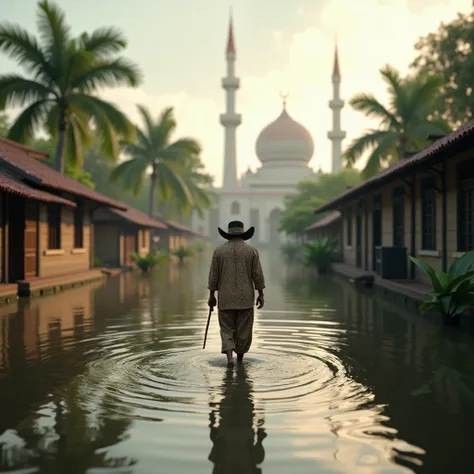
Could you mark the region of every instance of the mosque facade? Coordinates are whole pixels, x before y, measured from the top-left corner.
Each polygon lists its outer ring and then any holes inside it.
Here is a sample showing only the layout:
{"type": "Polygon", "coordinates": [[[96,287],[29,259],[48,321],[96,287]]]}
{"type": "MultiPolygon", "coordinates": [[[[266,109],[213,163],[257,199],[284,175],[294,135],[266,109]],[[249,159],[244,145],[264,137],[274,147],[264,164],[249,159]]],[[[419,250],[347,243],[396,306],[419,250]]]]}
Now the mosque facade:
{"type": "MultiPolygon", "coordinates": [[[[286,108],[286,100],[284,100],[281,114],[261,131],[256,142],[256,153],[261,165],[254,173],[250,168],[238,180],[237,173],[236,137],[242,118],[236,111],[236,93],[241,83],[235,72],[236,53],[232,20],[229,25],[226,53],[227,74],[222,80],[222,86],[226,94],[226,112],[220,116],[220,122],[224,129],[224,155],[223,184],[221,188],[212,188],[216,196],[213,207],[201,218],[196,214],[192,216],[192,229],[218,243],[220,238],[217,232],[217,226],[225,228],[230,220],[241,220],[247,227],[255,225],[256,233],[252,240],[253,245],[277,245],[287,237],[279,231],[280,216],[284,208],[284,197],[295,193],[297,185],[302,180],[317,179],[319,172],[314,172],[309,165],[314,153],[314,144],[312,136],[306,128],[291,117],[286,108]]],[[[345,132],[341,130],[341,112],[344,105],[339,93],[341,79],[337,51],[336,47],[332,79],[333,87],[333,99],[328,103],[333,112],[333,129],[327,134],[332,143],[332,171],[337,172],[342,168],[341,163],[342,141],[345,137],[345,132]]]]}

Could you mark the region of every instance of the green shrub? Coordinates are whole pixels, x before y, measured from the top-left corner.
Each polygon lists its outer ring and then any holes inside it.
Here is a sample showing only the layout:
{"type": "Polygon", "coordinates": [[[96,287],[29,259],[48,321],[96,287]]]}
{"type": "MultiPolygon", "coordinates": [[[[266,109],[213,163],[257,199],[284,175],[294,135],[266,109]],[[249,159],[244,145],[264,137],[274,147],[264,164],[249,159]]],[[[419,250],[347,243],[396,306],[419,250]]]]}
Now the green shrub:
{"type": "Polygon", "coordinates": [[[339,244],[337,240],[328,238],[327,237],[315,240],[304,243],[301,250],[306,263],[308,265],[317,267],[318,271],[321,273],[325,273],[331,268],[331,264],[335,261],[338,255],[339,244]]]}
{"type": "Polygon", "coordinates": [[[143,257],[138,254],[139,253],[133,252],[132,257],[135,263],[140,270],[145,273],[149,272],[155,265],[165,262],[167,259],[167,255],[163,252],[158,251],[154,253],[149,253],[143,257]]]}
{"type": "Polygon", "coordinates": [[[434,269],[427,263],[424,260],[410,256],[410,259],[430,278],[432,289],[428,294],[432,300],[424,302],[420,309],[423,313],[430,310],[437,310],[444,318],[451,319],[457,317],[468,311],[474,303],[474,273],[471,269],[474,263],[474,250],[467,253],[452,263],[447,273],[441,272],[434,269]]]}
{"type": "Polygon", "coordinates": [[[177,249],[173,250],[173,255],[177,256],[179,260],[180,263],[183,263],[185,258],[186,257],[194,255],[194,248],[181,246],[177,249]]]}

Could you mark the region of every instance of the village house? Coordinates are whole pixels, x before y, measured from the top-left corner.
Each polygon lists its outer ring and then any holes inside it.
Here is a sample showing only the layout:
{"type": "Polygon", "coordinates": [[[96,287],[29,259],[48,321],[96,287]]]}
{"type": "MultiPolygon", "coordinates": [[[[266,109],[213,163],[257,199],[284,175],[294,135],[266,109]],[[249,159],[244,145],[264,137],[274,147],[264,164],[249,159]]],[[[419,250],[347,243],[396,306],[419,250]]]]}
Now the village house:
{"type": "Polygon", "coordinates": [[[56,289],[80,282],[91,281],[102,277],[102,272],[94,267],[92,211],[104,206],[124,211],[126,206],[99,193],[66,176],[60,174],[41,161],[46,160],[48,155],[18,144],[0,137],[0,294],[3,299],[16,294],[27,295],[50,288],[56,289]]]}
{"type": "Polygon", "coordinates": [[[342,217],[340,211],[334,211],[329,213],[325,216],[309,226],[305,230],[305,240],[315,240],[327,237],[333,239],[342,240],[342,217]]]}
{"type": "Polygon", "coordinates": [[[166,229],[154,229],[152,233],[152,238],[155,241],[158,248],[168,250],[170,253],[182,247],[190,247],[195,239],[202,236],[183,224],[172,220],[165,220],[159,213],[155,213],[154,216],[157,221],[166,225],[166,229]]]}
{"type": "Polygon", "coordinates": [[[126,211],[110,208],[100,208],[93,213],[94,231],[94,247],[95,255],[101,265],[106,265],[112,267],[129,267],[133,265],[132,253],[136,252],[141,256],[145,256],[150,252],[151,238],[151,230],[160,235],[164,235],[168,228],[165,224],[149,217],[145,214],[130,206],[126,205],[126,211]]]}
{"type": "Polygon", "coordinates": [[[446,271],[454,260],[467,251],[474,249],[474,120],[448,135],[437,139],[425,149],[402,159],[394,165],[382,171],[362,184],[349,190],[337,198],[318,209],[316,213],[338,210],[342,214],[343,230],[343,265],[336,268],[353,276],[368,273],[374,274],[379,282],[406,282],[405,290],[426,293],[428,278],[409,260],[409,256],[421,257],[437,270],[446,271]]]}
{"type": "Polygon", "coordinates": [[[317,221],[306,228],[304,237],[306,241],[314,241],[325,238],[337,241],[339,245],[338,250],[338,260],[342,260],[342,243],[343,239],[342,230],[342,214],[338,211],[332,211],[317,221]]]}

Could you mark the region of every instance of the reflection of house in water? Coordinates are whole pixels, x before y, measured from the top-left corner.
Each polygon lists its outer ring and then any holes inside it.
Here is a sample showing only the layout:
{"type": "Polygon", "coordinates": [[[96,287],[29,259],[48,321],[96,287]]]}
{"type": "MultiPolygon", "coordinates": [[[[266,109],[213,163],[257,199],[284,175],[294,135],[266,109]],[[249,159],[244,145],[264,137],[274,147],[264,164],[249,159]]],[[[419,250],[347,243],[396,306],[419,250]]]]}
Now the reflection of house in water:
{"type": "Polygon", "coordinates": [[[6,429],[16,425],[30,409],[32,405],[44,400],[46,396],[62,378],[69,378],[82,368],[86,362],[83,357],[84,346],[77,343],[92,335],[94,328],[93,323],[94,309],[93,298],[94,292],[102,283],[97,283],[52,296],[29,300],[23,300],[0,309],[0,408],[0,434],[6,429]],[[16,403],[10,403],[13,398],[16,403]]]}
{"type": "Polygon", "coordinates": [[[247,374],[245,366],[238,366],[234,376],[233,371],[227,370],[222,385],[222,400],[216,404],[211,404],[210,421],[210,436],[213,446],[208,459],[214,464],[213,474],[259,474],[263,471],[258,466],[263,463],[265,456],[265,451],[262,443],[266,436],[263,419],[255,420],[255,410],[252,383],[247,374]]]}

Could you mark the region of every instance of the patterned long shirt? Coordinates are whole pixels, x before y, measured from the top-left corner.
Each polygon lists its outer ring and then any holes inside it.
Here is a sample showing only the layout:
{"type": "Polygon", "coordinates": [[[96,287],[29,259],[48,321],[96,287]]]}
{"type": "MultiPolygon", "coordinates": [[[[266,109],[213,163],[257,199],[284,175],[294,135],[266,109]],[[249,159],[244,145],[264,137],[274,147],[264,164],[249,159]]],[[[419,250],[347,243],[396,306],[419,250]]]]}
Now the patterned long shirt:
{"type": "Polygon", "coordinates": [[[213,255],[209,273],[208,289],[214,291],[218,291],[218,309],[224,310],[239,309],[248,309],[253,307],[255,302],[255,290],[259,291],[265,289],[265,282],[259,256],[258,250],[241,239],[232,239],[215,249],[213,255]]]}

